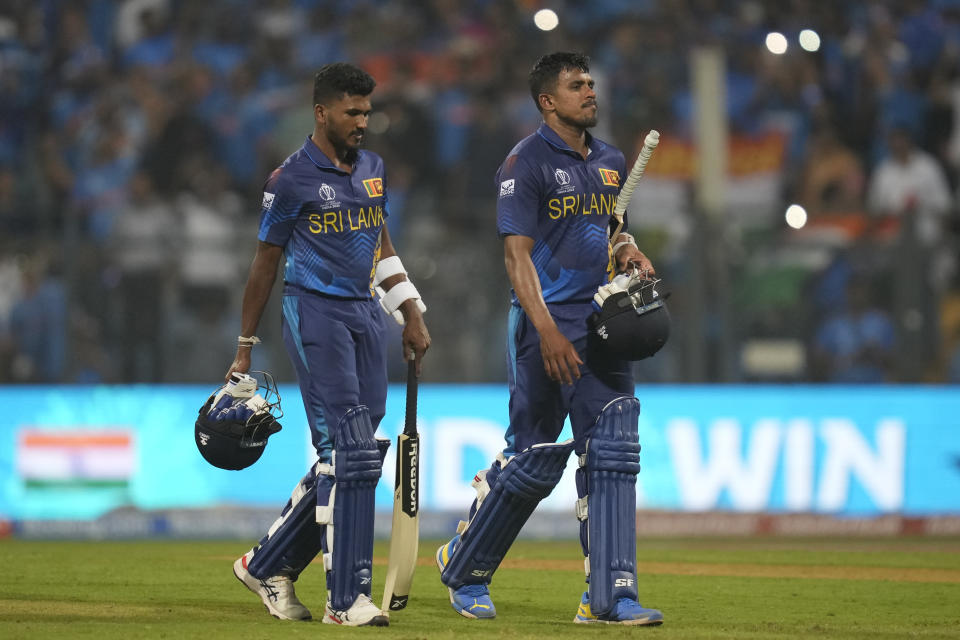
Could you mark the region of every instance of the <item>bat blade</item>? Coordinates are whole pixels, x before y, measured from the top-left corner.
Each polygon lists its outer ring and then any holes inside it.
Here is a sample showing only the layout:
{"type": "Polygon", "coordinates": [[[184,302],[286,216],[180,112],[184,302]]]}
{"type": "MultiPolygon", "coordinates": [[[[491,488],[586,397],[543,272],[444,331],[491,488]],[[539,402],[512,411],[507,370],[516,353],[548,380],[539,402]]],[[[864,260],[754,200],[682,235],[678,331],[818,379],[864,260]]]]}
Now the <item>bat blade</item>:
{"type": "Polygon", "coordinates": [[[385,582],[382,609],[396,611],[406,607],[417,560],[419,537],[418,496],[418,482],[419,436],[402,434],[398,438],[397,480],[394,493],[394,505],[389,553],[388,567],[385,582]]]}
{"type": "Polygon", "coordinates": [[[385,611],[396,611],[406,608],[417,560],[419,541],[419,459],[420,443],[416,425],[416,405],[417,383],[414,362],[410,361],[407,384],[407,404],[404,431],[398,438],[393,514],[388,564],[381,609],[385,611]]]}

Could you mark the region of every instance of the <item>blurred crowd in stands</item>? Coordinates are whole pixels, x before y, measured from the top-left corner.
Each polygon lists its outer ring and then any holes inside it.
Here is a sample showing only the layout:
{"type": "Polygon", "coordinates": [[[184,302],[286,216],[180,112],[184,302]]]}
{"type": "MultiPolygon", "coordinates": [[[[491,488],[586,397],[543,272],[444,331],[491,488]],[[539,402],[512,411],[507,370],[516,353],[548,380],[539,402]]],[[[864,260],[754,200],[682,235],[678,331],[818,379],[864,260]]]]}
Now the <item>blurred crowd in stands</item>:
{"type": "MultiPolygon", "coordinates": [[[[637,366],[640,381],[960,382],[960,0],[823,2],[814,0],[556,0],[559,28],[540,32],[531,16],[546,3],[530,0],[0,0],[0,382],[218,382],[229,365],[239,329],[239,301],[254,246],[263,179],[312,131],[312,73],[324,63],[345,59],[365,67],[378,81],[366,144],[386,158],[391,233],[430,309],[426,317],[435,342],[424,370],[426,381],[503,381],[508,286],[495,227],[494,172],[512,145],[540,123],[525,78],[537,56],[553,50],[581,50],[591,55],[603,115],[595,134],[620,146],[631,164],[644,133],[656,127],[664,138],[631,208],[631,224],[672,293],[673,337],[660,355],[637,366]],[[723,53],[730,142],[728,205],[719,220],[697,210],[690,53],[704,46],[723,53]],[[783,220],[790,203],[804,206],[807,224],[796,230],[783,220]],[[769,31],[783,32],[791,46],[777,56],[764,45],[769,31]],[[806,52],[795,40],[802,29],[816,30],[820,48],[806,52]],[[724,271],[719,289],[709,274],[724,271]]],[[[281,342],[276,294],[253,364],[292,380],[281,342]]],[[[390,372],[402,378],[398,340],[390,372]]]]}

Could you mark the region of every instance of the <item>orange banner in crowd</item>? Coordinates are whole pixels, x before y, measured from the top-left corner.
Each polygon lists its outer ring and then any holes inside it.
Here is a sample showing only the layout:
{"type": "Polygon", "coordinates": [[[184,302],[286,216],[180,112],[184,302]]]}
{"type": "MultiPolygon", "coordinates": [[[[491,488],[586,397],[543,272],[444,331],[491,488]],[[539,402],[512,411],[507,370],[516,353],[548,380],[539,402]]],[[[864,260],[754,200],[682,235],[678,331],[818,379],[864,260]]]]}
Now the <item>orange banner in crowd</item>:
{"type": "MultiPolygon", "coordinates": [[[[730,138],[727,164],[729,177],[743,177],[760,174],[775,173],[783,170],[786,152],[786,137],[778,132],[755,137],[735,136],[730,138]]],[[[698,156],[695,145],[687,140],[663,135],[646,169],[646,175],[665,179],[690,180],[694,178],[696,173],[698,156]]],[[[633,157],[638,154],[644,138],[640,137],[633,157]]]]}

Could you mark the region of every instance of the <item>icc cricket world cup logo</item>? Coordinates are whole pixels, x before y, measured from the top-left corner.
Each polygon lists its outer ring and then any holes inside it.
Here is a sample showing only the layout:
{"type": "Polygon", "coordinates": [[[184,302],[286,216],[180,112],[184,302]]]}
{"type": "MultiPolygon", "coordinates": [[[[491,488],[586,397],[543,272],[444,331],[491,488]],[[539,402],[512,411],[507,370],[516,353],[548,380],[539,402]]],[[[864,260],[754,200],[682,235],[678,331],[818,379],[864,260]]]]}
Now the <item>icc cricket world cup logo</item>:
{"type": "Polygon", "coordinates": [[[321,198],[327,202],[332,201],[336,197],[336,193],[335,189],[326,183],[322,183],[320,187],[318,192],[321,198]]]}

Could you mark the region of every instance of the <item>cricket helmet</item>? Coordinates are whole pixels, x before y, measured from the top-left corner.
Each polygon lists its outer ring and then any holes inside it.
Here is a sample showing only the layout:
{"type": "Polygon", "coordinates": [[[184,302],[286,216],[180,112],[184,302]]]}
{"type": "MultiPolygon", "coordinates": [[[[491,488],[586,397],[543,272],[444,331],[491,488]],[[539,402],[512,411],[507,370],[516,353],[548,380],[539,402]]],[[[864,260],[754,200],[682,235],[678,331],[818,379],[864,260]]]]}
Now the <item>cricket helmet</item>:
{"type": "Polygon", "coordinates": [[[280,397],[273,378],[268,372],[254,371],[261,377],[239,373],[232,374],[230,380],[210,395],[200,410],[195,425],[195,441],[200,453],[209,464],[222,469],[241,470],[253,464],[261,457],[270,436],[282,429],[278,419],[283,415],[280,405],[280,397]]]}
{"type": "Polygon", "coordinates": [[[604,355],[623,360],[641,360],[652,356],[658,352],[667,341],[670,331],[670,317],[665,302],[670,293],[660,293],[657,288],[661,280],[635,276],[630,278],[625,287],[605,297],[599,311],[594,313],[589,320],[591,346],[604,355]]]}

